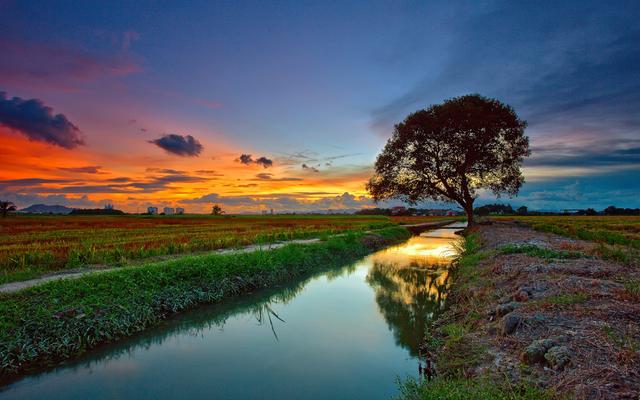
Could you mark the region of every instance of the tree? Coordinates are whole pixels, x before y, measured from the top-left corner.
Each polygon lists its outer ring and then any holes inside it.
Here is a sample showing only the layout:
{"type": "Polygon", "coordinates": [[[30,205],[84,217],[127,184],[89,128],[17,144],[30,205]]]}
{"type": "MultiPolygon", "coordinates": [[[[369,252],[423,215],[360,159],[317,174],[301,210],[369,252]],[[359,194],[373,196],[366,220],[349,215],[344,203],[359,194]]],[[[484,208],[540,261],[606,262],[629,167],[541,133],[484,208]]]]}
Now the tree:
{"type": "Polygon", "coordinates": [[[220,216],[221,215],[225,213],[225,211],[217,204],[212,207],[212,215],[220,216]]]}
{"type": "Polygon", "coordinates": [[[524,216],[528,215],[528,207],[526,206],[522,206],[517,209],[517,214],[520,215],[524,216]]]}
{"type": "Polygon", "coordinates": [[[528,137],[523,134],[527,123],[518,117],[512,108],[496,100],[475,94],[454,98],[411,114],[401,123],[395,125],[394,133],[377,159],[375,165],[375,173],[368,183],[367,188],[375,201],[393,198],[400,199],[412,204],[426,200],[457,202],[465,211],[469,224],[473,225],[473,204],[480,189],[488,189],[498,197],[504,193],[511,197],[516,195],[524,181],[521,169],[522,160],[530,154],[528,137]]]}
{"type": "Polygon", "coordinates": [[[0,201],[0,212],[2,215],[2,217],[6,217],[8,213],[9,212],[16,211],[16,207],[13,202],[7,201],[0,201]]]}

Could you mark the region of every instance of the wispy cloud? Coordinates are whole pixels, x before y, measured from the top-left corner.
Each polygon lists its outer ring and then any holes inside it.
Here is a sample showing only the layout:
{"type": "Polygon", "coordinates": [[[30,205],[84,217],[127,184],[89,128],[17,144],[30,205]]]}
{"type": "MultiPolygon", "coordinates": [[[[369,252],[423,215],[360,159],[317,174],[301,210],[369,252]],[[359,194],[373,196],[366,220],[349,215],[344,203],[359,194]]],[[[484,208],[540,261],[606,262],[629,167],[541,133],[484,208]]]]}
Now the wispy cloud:
{"type": "Polygon", "coordinates": [[[59,167],[58,169],[62,171],[76,173],[94,174],[98,174],[101,173],[101,168],[103,167],[97,166],[84,166],[82,167],[59,167]]]}
{"type": "MultiPolygon", "coordinates": [[[[9,40],[0,38],[0,74],[3,78],[3,83],[19,87],[27,87],[42,90],[52,89],[56,90],[75,91],[87,83],[108,77],[123,77],[141,71],[140,62],[128,52],[118,51],[114,53],[105,55],[77,48],[18,40],[9,40]]],[[[130,36],[128,41],[129,45],[134,38],[130,36]]]]}

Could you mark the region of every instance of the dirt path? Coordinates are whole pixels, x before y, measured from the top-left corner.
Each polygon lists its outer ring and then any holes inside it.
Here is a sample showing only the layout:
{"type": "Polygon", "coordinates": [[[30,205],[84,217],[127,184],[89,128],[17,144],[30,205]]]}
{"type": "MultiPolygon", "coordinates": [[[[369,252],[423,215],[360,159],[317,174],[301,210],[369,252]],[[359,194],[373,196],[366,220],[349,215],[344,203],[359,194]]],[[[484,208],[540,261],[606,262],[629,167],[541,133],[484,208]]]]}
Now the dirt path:
{"type": "Polygon", "coordinates": [[[514,381],[528,381],[580,399],[638,399],[640,391],[640,302],[639,293],[640,271],[637,266],[626,266],[594,257],[596,247],[594,243],[571,239],[536,231],[514,223],[496,223],[477,228],[483,251],[491,255],[478,263],[476,270],[479,276],[473,279],[460,278],[461,282],[470,284],[453,296],[461,303],[454,305],[446,323],[462,321],[472,327],[465,339],[486,350],[487,357],[469,373],[474,374],[490,371],[514,381]],[[479,320],[473,320],[464,315],[472,310],[478,311],[479,320]],[[508,244],[511,250],[504,250],[508,244]]]}
{"type": "Polygon", "coordinates": [[[0,286],[0,293],[10,293],[15,292],[47,282],[65,279],[74,279],[88,274],[108,272],[116,269],[129,268],[133,268],[144,263],[153,262],[161,262],[183,257],[216,254],[225,254],[249,252],[260,250],[269,250],[279,248],[289,244],[307,244],[319,242],[321,239],[316,238],[312,239],[300,239],[274,243],[266,245],[250,245],[239,248],[232,248],[203,252],[180,254],[181,255],[155,257],[152,259],[141,260],[133,264],[121,267],[116,267],[101,265],[97,265],[87,266],[86,268],[62,271],[45,275],[36,279],[7,283],[0,286]]]}

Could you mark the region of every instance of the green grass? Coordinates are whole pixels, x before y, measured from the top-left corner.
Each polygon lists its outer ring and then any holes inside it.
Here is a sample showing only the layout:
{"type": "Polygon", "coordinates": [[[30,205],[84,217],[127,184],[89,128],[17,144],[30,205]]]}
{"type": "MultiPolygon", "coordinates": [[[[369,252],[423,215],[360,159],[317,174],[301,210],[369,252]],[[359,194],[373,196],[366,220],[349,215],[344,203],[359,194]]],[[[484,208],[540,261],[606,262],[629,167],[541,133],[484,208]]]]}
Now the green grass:
{"type": "Polygon", "coordinates": [[[556,398],[551,394],[527,384],[515,385],[509,385],[482,378],[473,378],[469,379],[459,378],[447,378],[439,377],[431,381],[418,381],[412,378],[403,381],[400,385],[400,390],[401,394],[397,399],[404,400],[467,400],[471,399],[486,400],[539,400],[552,399],[556,398]]]}
{"type": "Polygon", "coordinates": [[[626,290],[632,298],[640,298],[640,280],[634,279],[630,279],[626,281],[625,280],[624,285],[626,290]]]}
{"type": "Polygon", "coordinates": [[[503,254],[524,254],[545,259],[574,259],[587,257],[586,255],[580,252],[572,251],[559,251],[530,244],[511,244],[500,247],[499,251],[503,254]]]}
{"type": "Polygon", "coordinates": [[[0,370],[5,374],[23,372],[35,366],[42,367],[82,353],[103,343],[114,341],[148,328],[170,315],[199,304],[219,301],[224,298],[259,288],[293,280],[315,271],[324,270],[350,262],[383,246],[409,237],[409,233],[405,228],[393,227],[380,230],[375,234],[351,233],[318,243],[303,245],[289,245],[275,250],[223,255],[187,256],[174,260],[88,275],[80,278],[52,282],[15,293],[0,295],[0,370]]]}
{"type": "Polygon", "coordinates": [[[538,301],[542,304],[549,305],[570,305],[584,303],[589,297],[584,293],[568,293],[564,294],[549,296],[538,301]]]}

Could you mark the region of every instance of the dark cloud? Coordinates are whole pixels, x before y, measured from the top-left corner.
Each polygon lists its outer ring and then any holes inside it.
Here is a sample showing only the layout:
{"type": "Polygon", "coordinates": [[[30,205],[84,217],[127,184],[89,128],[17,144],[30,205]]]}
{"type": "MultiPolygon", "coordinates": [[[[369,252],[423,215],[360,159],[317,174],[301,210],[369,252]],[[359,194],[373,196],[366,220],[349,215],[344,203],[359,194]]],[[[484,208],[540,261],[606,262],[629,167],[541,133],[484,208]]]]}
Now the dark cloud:
{"type": "MultiPolygon", "coordinates": [[[[536,144],[536,138],[544,135],[558,137],[576,133],[595,136],[606,134],[621,138],[637,136],[640,132],[640,69],[636,67],[640,62],[640,31],[637,27],[636,19],[640,12],[640,2],[625,2],[623,6],[611,7],[607,4],[595,1],[585,1],[578,7],[570,2],[554,3],[552,10],[537,3],[520,4],[505,2],[459,8],[453,13],[456,17],[446,21],[449,26],[447,52],[441,54],[438,72],[431,70],[402,95],[373,111],[373,125],[380,131],[389,136],[393,125],[409,113],[451,97],[474,92],[497,98],[512,105],[521,117],[529,122],[528,132],[536,144]]],[[[411,59],[430,52],[421,43],[411,42],[415,49],[410,54],[411,59]]]]}
{"type": "Polygon", "coordinates": [[[256,178],[251,180],[258,181],[268,180],[271,181],[300,181],[304,180],[301,178],[289,177],[276,178],[272,175],[274,174],[267,173],[260,173],[255,175],[256,178]]]}
{"type": "Polygon", "coordinates": [[[149,142],[152,143],[163,149],[168,153],[185,157],[192,157],[197,156],[203,151],[203,147],[197,139],[190,135],[167,134],[159,138],[149,142]]]}
{"type": "Polygon", "coordinates": [[[308,165],[305,163],[302,164],[302,169],[307,170],[313,172],[320,172],[319,169],[316,168],[312,166],[308,165]]]}
{"type": "Polygon", "coordinates": [[[127,177],[117,177],[113,178],[107,179],[104,181],[118,183],[122,183],[131,182],[132,180],[131,178],[127,177]]]}
{"type": "Polygon", "coordinates": [[[86,166],[82,167],[61,167],[57,169],[67,172],[79,173],[96,174],[102,173],[101,171],[101,167],[99,166],[86,166]]]}
{"type": "Polygon", "coordinates": [[[253,162],[252,156],[249,154],[241,154],[239,158],[235,161],[237,161],[243,164],[248,165],[252,164],[253,162]]]}
{"type": "Polygon", "coordinates": [[[273,161],[263,156],[255,160],[255,163],[259,165],[261,165],[265,168],[269,168],[269,167],[273,166],[273,161]]]}
{"type": "Polygon", "coordinates": [[[525,166],[564,167],[583,167],[587,168],[610,167],[627,168],[635,166],[640,169],[640,140],[631,140],[609,139],[611,140],[588,141],[584,143],[572,143],[568,141],[533,147],[531,157],[525,161],[525,166]]]}
{"type": "Polygon", "coordinates": [[[53,114],[52,108],[45,106],[41,100],[37,99],[24,100],[18,97],[14,97],[10,99],[6,97],[6,93],[0,91],[0,124],[5,126],[24,135],[30,140],[44,142],[64,148],[68,149],[72,149],[85,144],[81,131],[62,114],[53,114]]]}
{"type": "Polygon", "coordinates": [[[263,166],[264,168],[268,168],[273,166],[273,161],[268,158],[263,156],[258,158],[254,160],[251,154],[242,154],[235,160],[245,165],[249,165],[254,164],[263,166]]]}
{"type": "Polygon", "coordinates": [[[219,177],[224,176],[224,175],[214,170],[196,170],[195,172],[199,174],[203,174],[213,176],[219,177]]]}
{"type": "Polygon", "coordinates": [[[273,178],[273,174],[267,173],[260,173],[256,175],[256,178],[260,180],[270,180],[273,178]]]}
{"type": "Polygon", "coordinates": [[[90,199],[86,194],[79,197],[70,197],[63,194],[42,195],[36,194],[31,194],[8,192],[4,193],[0,193],[0,197],[4,200],[11,201],[21,208],[36,204],[57,205],[61,205],[69,207],[88,208],[101,207],[107,203],[113,203],[109,200],[101,200],[95,201],[90,199]]]}
{"type": "Polygon", "coordinates": [[[74,182],[72,180],[62,179],[53,179],[31,178],[23,178],[25,179],[4,180],[0,180],[0,189],[32,188],[40,186],[44,184],[62,184],[74,182]]]}
{"type": "Polygon", "coordinates": [[[169,169],[165,168],[146,168],[147,173],[148,172],[155,172],[165,174],[187,174],[187,172],[182,170],[169,169]]]}
{"type": "Polygon", "coordinates": [[[9,190],[20,193],[76,193],[130,193],[145,192],[150,193],[164,190],[171,187],[176,183],[182,183],[205,182],[211,180],[205,178],[183,174],[166,174],[168,175],[150,176],[143,180],[136,180],[126,177],[119,177],[102,180],[94,181],[89,184],[81,180],[59,179],[47,179],[33,178],[10,180],[0,180],[0,190],[9,190]],[[61,187],[50,187],[49,184],[66,185],[61,187]]]}

